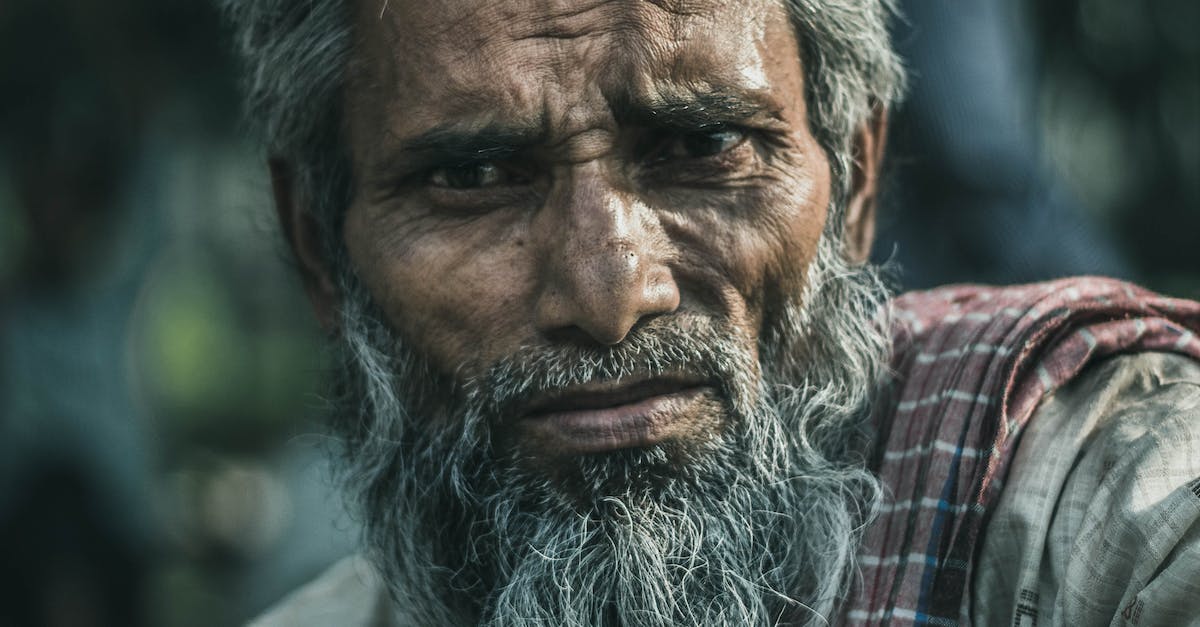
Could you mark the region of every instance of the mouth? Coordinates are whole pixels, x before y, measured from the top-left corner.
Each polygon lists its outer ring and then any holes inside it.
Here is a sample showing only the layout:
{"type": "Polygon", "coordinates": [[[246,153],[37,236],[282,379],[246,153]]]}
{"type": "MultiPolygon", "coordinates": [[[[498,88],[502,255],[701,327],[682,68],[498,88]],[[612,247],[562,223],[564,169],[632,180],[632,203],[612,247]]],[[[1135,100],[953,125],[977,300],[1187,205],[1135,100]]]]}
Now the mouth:
{"type": "Polygon", "coordinates": [[[583,454],[651,446],[675,436],[684,434],[702,411],[704,400],[711,397],[714,391],[707,382],[697,379],[668,377],[647,379],[630,382],[600,382],[560,389],[534,399],[516,423],[537,446],[553,454],[583,454]]]}

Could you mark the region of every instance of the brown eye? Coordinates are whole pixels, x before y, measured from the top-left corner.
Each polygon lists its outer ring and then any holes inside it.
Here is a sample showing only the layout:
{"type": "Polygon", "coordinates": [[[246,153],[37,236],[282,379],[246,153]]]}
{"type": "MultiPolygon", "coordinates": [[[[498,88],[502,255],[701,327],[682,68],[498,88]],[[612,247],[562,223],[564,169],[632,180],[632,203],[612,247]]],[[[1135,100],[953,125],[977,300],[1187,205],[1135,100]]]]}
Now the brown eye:
{"type": "Polygon", "coordinates": [[[672,158],[699,158],[715,156],[727,151],[739,145],[746,137],[745,133],[735,129],[727,128],[718,128],[711,130],[685,133],[676,138],[670,145],[668,149],[668,156],[672,158]]]}
{"type": "Polygon", "coordinates": [[[440,167],[432,171],[429,176],[428,182],[431,186],[459,190],[477,189],[502,184],[506,179],[504,171],[494,163],[488,162],[477,162],[453,166],[440,167]]]}

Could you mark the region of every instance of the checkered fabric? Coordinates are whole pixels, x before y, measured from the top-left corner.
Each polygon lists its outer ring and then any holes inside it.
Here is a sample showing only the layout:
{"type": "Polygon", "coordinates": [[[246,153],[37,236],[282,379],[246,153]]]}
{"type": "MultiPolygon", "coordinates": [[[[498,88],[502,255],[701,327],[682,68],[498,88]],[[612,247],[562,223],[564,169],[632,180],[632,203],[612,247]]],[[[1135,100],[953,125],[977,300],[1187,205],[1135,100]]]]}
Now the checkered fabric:
{"type": "Polygon", "coordinates": [[[906,294],[894,301],[896,316],[894,382],[876,417],[878,443],[872,463],[889,496],[880,517],[868,528],[858,557],[862,576],[853,590],[840,623],[850,625],[926,624],[955,625],[966,622],[968,584],[986,514],[995,506],[1017,438],[1044,396],[1073,378],[1089,363],[1110,355],[1149,351],[1173,352],[1200,359],[1200,303],[1163,297],[1116,280],[1088,277],[1006,288],[959,286],[906,294]]]}

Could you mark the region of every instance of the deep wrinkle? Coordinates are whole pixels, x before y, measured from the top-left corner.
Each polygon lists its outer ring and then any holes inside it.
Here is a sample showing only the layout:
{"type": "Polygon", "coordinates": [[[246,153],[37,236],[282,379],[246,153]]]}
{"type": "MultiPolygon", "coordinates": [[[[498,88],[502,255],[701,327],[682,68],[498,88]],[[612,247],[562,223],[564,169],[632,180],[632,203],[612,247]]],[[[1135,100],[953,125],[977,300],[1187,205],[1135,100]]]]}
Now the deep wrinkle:
{"type": "MultiPolygon", "coordinates": [[[[779,352],[764,344],[763,328],[791,323],[767,308],[802,298],[831,199],[829,160],[809,129],[798,50],[785,14],[756,13],[774,40],[759,42],[785,51],[767,56],[742,29],[744,18],[716,18],[725,7],[713,4],[713,13],[678,31],[688,36],[656,43],[651,55],[637,46],[599,46],[600,39],[504,42],[501,28],[456,35],[454,41],[491,37],[497,51],[480,48],[467,57],[430,49],[406,50],[402,36],[386,65],[396,81],[388,89],[359,94],[349,135],[358,172],[375,167],[386,176],[395,147],[434,128],[449,132],[424,136],[424,147],[452,146],[441,156],[456,165],[482,164],[519,175],[488,178],[494,185],[456,189],[429,184],[429,173],[446,162],[413,163],[416,172],[371,201],[363,184],[346,216],[345,242],[358,277],[390,327],[445,381],[470,381],[522,351],[615,346],[658,321],[683,324],[689,317],[728,324],[748,360],[747,373],[761,373],[759,357],[779,352]],[[711,154],[694,155],[679,146],[690,133],[727,131],[736,136],[711,154]],[[500,72],[493,64],[521,53],[520,72],[500,72]],[[566,57],[579,72],[554,72],[566,57]],[[641,139],[656,147],[647,152],[637,148],[641,139]],[[422,58],[434,65],[419,73],[422,58]]],[[[665,405],[666,414],[631,416],[617,439],[595,438],[596,430],[579,432],[590,445],[627,447],[602,456],[643,451],[666,455],[648,476],[679,471],[713,453],[732,424],[726,396],[695,403],[665,405]]],[[[493,434],[499,457],[569,493],[591,482],[573,469],[568,421],[553,431],[499,429],[493,434]]],[[[423,8],[384,27],[383,32],[419,27],[423,8]]],[[[603,491],[622,491],[621,472],[603,480],[603,491]]],[[[454,417],[441,417],[431,423],[453,426],[454,417]]]]}
{"type": "MultiPolygon", "coordinates": [[[[365,9],[353,27],[358,81],[342,93],[354,193],[337,233],[334,281],[325,280],[303,227],[288,237],[309,275],[308,291],[344,350],[337,423],[346,444],[345,477],[364,519],[370,559],[413,624],[533,625],[822,623],[846,585],[857,534],[876,494],[874,478],[846,457],[886,355],[886,337],[871,323],[884,292],[870,267],[849,266],[843,236],[861,241],[862,202],[874,196],[872,125],[851,151],[840,120],[864,121],[859,94],[888,91],[887,76],[864,89],[854,78],[873,69],[825,32],[807,77],[796,37],[817,7],[699,0],[672,14],[645,2],[450,1],[390,4],[380,17],[365,9]],[[451,132],[424,144],[438,157],[393,158],[397,142],[439,127],[451,132]],[[550,397],[548,431],[520,427],[524,401],[550,397]],[[805,79],[822,88],[813,107],[836,102],[838,114],[808,118],[805,79]],[[669,385],[675,375],[707,390],[688,403],[669,385]],[[658,104],[660,112],[624,117],[623,103],[658,104]],[[847,158],[866,154],[852,179],[847,158]],[[376,195],[363,182],[379,172],[376,195]],[[529,29],[533,14],[552,20],[529,29]],[[588,442],[573,451],[572,433],[588,442]]],[[[271,167],[284,226],[306,223],[289,194],[288,163],[276,160],[271,167]]],[[[297,181],[315,181],[306,161],[297,181]]],[[[831,20],[862,12],[829,10],[831,20]]]]}

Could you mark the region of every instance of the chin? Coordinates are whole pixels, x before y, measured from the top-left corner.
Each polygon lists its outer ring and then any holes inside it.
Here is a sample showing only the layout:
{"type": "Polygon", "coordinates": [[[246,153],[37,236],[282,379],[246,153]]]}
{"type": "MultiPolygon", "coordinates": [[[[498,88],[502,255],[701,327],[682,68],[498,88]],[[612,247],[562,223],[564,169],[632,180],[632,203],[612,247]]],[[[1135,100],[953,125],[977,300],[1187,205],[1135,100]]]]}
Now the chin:
{"type": "Polygon", "coordinates": [[[583,354],[577,349],[539,350],[513,355],[468,389],[430,379],[431,369],[370,315],[348,316],[347,333],[343,474],[353,502],[364,522],[367,554],[414,625],[552,625],[820,624],[846,591],[860,534],[879,498],[878,484],[851,443],[862,433],[870,392],[886,361],[883,339],[874,336],[868,295],[849,284],[854,272],[835,268],[827,295],[819,276],[811,280],[810,311],[783,317],[767,361],[799,375],[759,374],[758,353],[717,321],[685,329],[649,326],[619,347],[583,354]],[[713,393],[685,411],[651,420],[655,428],[634,438],[641,445],[577,452],[512,427],[528,407],[562,411],[556,389],[585,389],[574,401],[595,402],[598,387],[636,377],[668,377],[680,372],[715,385],[713,393]]]}

